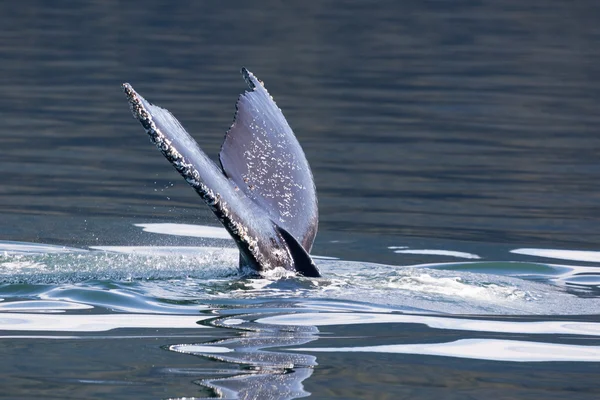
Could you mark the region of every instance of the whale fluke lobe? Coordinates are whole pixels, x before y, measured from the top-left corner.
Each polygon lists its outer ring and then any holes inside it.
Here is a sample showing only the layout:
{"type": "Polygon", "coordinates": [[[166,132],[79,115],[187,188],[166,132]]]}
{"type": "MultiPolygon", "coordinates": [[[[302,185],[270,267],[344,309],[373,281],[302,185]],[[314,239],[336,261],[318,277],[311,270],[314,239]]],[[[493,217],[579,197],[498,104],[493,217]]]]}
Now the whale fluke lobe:
{"type": "Polygon", "coordinates": [[[219,155],[222,167],[226,175],[251,199],[268,212],[270,217],[276,224],[285,229],[309,252],[316,234],[318,218],[317,199],[312,174],[304,153],[282,113],[260,81],[251,73],[243,67],[242,73],[251,90],[239,96],[236,106],[236,114],[232,125],[227,133],[219,155]]]}
{"type": "Polygon", "coordinates": [[[320,273],[309,254],[293,236],[282,227],[277,227],[277,229],[288,246],[290,252],[294,263],[293,266],[295,271],[306,277],[320,277],[320,273]]]}
{"type": "Polygon", "coordinates": [[[240,251],[240,265],[249,266],[259,273],[279,267],[294,271],[305,276],[319,277],[320,273],[309,255],[317,230],[318,216],[316,192],[311,171],[303,151],[281,111],[260,81],[244,67],[242,73],[250,89],[240,96],[236,105],[236,113],[233,124],[227,133],[219,155],[221,168],[208,158],[196,142],[169,111],[149,103],[128,84],[122,85],[134,116],[138,119],[160,151],[204,200],[234,239],[240,251]]]}

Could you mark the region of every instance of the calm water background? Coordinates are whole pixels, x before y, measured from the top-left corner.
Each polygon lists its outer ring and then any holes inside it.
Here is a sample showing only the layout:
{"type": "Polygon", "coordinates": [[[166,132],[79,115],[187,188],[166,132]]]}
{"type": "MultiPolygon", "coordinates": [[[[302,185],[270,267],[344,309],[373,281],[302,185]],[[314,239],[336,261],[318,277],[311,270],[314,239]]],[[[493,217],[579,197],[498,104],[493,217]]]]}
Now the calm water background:
{"type": "MultiPolygon", "coordinates": [[[[147,234],[133,224],[166,223],[218,225],[207,208],[153,147],[129,111],[119,85],[127,80],[150,101],[170,109],[214,159],[233,116],[235,100],[245,87],[238,70],[244,65],[261,78],[284,112],[305,151],[316,180],[320,210],[320,229],[313,252],[346,260],[397,265],[457,261],[453,256],[395,253],[393,246],[466,252],[490,261],[547,262],[551,260],[509,253],[518,248],[598,251],[600,218],[600,4],[594,1],[459,1],[219,2],[174,2],[149,0],[142,3],[117,1],[1,3],[0,46],[0,242],[28,242],[84,248],[89,246],[206,245],[201,239],[147,234]]],[[[177,337],[187,343],[203,341],[195,328],[163,329],[153,338],[139,326],[109,331],[129,338],[109,340],[1,339],[2,395],[8,398],[51,397],[62,398],[211,396],[194,383],[214,373],[205,357],[187,357],[163,349],[177,337]]],[[[345,353],[319,354],[303,387],[316,398],[435,398],[526,397],[597,398],[598,363],[509,363],[442,357],[383,355],[355,357],[345,353]]],[[[219,301],[198,298],[190,288],[186,295],[195,309],[184,308],[176,294],[185,287],[177,273],[150,290],[128,287],[125,277],[149,278],[149,269],[132,259],[85,260],[70,264],[69,274],[93,264],[92,281],[48,274],[49,286],[37,287],[35,264],[49,264],[46,258],[29,260],[34,273],[21,275],[3,271],[5,301],[39,301],[70,285],[93,294],[74,299],[114,313],[134,307],[123,297],[110,304],[97,297],[115,288],[138,300],[155,296],[183,307],[174,313],[196,313],[201,306],[213,311],[253,305],[253,294],[234,301],[234,293],[221,288],[219,301]]],[[[598,319],[596,257],[574,263],[588,267],[587,280],[564,282],[553,294],[577,297],[576,312],[552,310],[551,300],[534,309],[515,307],[513,314],[563,314],[592,323],[598,319]]],[[[338,325],[332,336],[362,335],[361,346],[421,338],[430,332],[419,325],[390,325],[383,338],[373,326],[338,325]]],[[[452,314],[486,313],[464,299],[442,311],[452,314]]],[[[269,295],[261,294],[257,313],[272,313],[269,295]]],[[[213,326],[211,340],[236,336],[230,330],[213,326]]],[[[4,267],[23,261],[5,253],[4,267]]],[[[222,271],[216,275],[234,285],[237,278],[222,271]]],[[[235,274],[235,258],[220,260],[235,274]]],[[[491,313],[500,319],[507,309],[490,307],[491,313]]],[[[420,310],[442,312],[436,305],[420,306],[420,310]]],[[[327,347],[349,347],[330,338],[327,347]]],[[[453,331],[445,339],[466,338],[453,331]]],[[[558,336],[549,334],[544,341],[560,341],[558,336]]],[[[535,281],[549,281],[542,271],[535,281]]],[[[51,260],[57,265],[69,262],[60,258],[51,260]]]]}

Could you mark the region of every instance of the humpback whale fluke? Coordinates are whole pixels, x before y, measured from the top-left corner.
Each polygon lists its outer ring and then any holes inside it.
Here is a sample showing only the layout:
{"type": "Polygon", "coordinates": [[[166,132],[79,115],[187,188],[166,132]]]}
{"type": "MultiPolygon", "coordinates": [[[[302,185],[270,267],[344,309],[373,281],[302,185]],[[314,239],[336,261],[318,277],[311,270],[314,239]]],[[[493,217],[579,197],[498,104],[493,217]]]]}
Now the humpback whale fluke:
{"type": "Polygon", "coordinates": [[[128,83],[122,84],[133,114],[139,120],[153,142],[176,169],[204,200],[234,239],[240,251],[240,267],[248,266],[259,272],[281,267],[308,277],[319,277],[320,273],[309,255],[317,231],[318,219],[317,197],[311,170],[301,147],[281,111],[263,85],[251,72],[242,67],[242,74],[250,89],[238,97],[234,121],[227,133],[219,154],[220,166],[209,159],[196,142],[169,111],[151,104],[140,95],[128,83]]]}

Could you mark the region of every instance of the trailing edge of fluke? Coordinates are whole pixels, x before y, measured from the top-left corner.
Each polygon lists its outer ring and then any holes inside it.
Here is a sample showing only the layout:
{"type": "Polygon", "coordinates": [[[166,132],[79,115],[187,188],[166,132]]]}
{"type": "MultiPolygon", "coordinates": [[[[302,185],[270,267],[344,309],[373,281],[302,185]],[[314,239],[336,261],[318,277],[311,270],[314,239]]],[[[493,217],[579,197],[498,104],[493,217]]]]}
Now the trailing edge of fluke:
{"type": "Polygon", "coordinates": [[[220,166],[209,159],[196,142],[169,111],[151,104],[126,83],[122,85],[135,118],[139,120],[153,142],[167,159],[208,205],[235,241],[240,251],[240,267],[249,267],[259,273],[281,267],[308,277],[319,277],[320,273],[309,254],[317,231],[318,221],[317,197],[312,173],[303,151],[287,121],[261,82],[250,72],[242,67],[242,74],[250,89],[238,97],[234,121],[227,133],[219,154],[220,166]]]}

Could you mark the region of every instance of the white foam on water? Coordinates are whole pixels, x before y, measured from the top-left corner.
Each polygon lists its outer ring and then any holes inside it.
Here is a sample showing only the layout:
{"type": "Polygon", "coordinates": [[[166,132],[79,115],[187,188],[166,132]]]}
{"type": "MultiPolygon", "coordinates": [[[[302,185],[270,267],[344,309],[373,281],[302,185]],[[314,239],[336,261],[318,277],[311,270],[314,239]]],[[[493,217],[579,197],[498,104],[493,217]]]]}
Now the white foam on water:
{"type": "Polygon", "coordinates": [[[492,283],[479,285],[475,285],[471,282],[464,282],[461,276],[447,277],[435,277],[427,273],[414,274],[392,277],[388,280],[387,285],[392,289],[400,289],[404,290],[458,297],[492,301],[496,299],[526,299],[527,293],[516,287],[503,286],[492,283]]]}
{"type": "Polygon", "coordinates": [[[43,263],[25,259],[14,259],[13,257],[13,261],[0,262],[0,266],[3,273],[13,273],[34,272],[42,270],[46,267],[43,263]]]}
{"type": "Polygon", "coordinates": [[[204,255],[209,253],[230,259],[238,255],[238,251],[234,248],[222,247],[196,246],[91,246],[90,249],[117,253],[158,256],[181,255],[204,255]]]}
{"type": "Polygon", "coordinates": [[[294,278],[298,275],[294,271],[290,271],[281,267],[277,267],[270,270],[262,271],[262,279],[253,280],[258,288],[264,287],[261,285],[272,283],[272,281],[284,278],[294,278]]]}
{"type": "Polygon", "coordinates": [[[0,281],[11,283],[52,283],[67,282],[71,283],[97,279],[106,280],[159,279],[201,277],[208,279],[237,276],[238,251],[234,248],[204,247],[138,246],[94,246],[91,251],[69,253],[15,254],[0,258],[0,281]]]}
{"type": "Polygon", "coordinates": [[[397,312],[397,309],[365,303],[364,304],[352,302],[313,300],[305,300],[296,305],[298,306],[307,309],[318,311],[337,312],[345,312],[349,313],[358,312],[387,313],[397,312]]]}
{"type": "Polygon", "coordinates": [[[511,340],[485,339],[462,339],[453,342],[443,343],[408,344],[355,347],[319,348],[294,348],[288,350],[307,352],[366,352],[427,355],[496,361],[523,362],[600,362],[600,346],[586,346],[511,340]]]}

